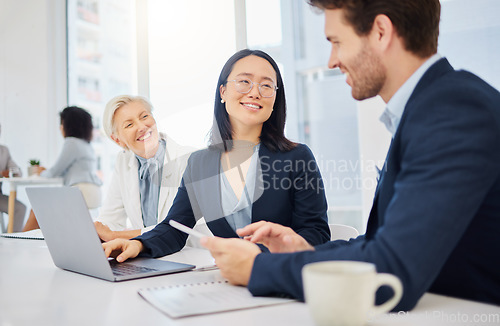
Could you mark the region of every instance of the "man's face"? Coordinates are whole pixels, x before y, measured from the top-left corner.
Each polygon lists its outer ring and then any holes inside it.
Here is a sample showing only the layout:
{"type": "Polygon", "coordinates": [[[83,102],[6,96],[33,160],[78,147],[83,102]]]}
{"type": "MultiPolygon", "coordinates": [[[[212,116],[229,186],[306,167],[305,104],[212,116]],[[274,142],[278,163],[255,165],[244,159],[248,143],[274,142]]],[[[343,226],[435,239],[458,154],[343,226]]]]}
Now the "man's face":
{"type": "Polygon", "coordinates": [[[351,86],[353,99],[362,100],[378,95],[383,87],[386,80],[385,70],[380,59],[370,46],[368,36],[358,36],[351,25],[349,25],[343,17],[344,14],[342,9],[335,9],[333,10],[325,9],[325,33],[327,40],[331,43],[332,47],[331,53],[328,65],[330,69],[339,68],[346,76],[346,83],[351,86]]]}

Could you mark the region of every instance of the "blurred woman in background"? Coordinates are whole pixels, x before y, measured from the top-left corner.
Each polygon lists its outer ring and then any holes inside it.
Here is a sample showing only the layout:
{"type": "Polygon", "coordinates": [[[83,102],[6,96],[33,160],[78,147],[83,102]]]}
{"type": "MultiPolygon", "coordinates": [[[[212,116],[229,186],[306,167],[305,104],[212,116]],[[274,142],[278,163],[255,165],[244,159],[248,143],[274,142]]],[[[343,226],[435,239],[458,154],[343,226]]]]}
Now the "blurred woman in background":
{"type": "MultiPolygon", "coordinates": [[[[39,167],[38,173],[43,177],[51,178],[62,177],[65,186],[75,186],[80,189],[89,209],[98,208],[101,204],[101,192],[100,187],[102,183],[96,173],[97,169],[97,160],[93,149],[90,143],[92,139],[93,130],[92,117],[87,111],[79,107],[73,106],[65,108],[60,114],[60,130],[64,140],[63,148],[56,162],[51,168],[39,167]]],[[[23,231],[39,228],[36,218],[32,210],[23,231]]]]}

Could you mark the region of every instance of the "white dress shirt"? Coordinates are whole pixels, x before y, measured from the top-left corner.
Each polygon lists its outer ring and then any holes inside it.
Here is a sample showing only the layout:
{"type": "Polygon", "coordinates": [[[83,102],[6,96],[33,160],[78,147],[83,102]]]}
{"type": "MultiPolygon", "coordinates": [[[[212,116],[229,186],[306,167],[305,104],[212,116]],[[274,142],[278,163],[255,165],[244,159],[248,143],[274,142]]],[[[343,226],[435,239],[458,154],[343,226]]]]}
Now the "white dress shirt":
{"type": "Polygon", "coordinates": [[[392,135],[394,137],[404,111],[405,106],[418,83],[427,70],[442,57],[437,52],[421,65],[410,77],[396,92],[388,102],[386,107],[379,120],[384,123],[386,127],[392,135]]]}

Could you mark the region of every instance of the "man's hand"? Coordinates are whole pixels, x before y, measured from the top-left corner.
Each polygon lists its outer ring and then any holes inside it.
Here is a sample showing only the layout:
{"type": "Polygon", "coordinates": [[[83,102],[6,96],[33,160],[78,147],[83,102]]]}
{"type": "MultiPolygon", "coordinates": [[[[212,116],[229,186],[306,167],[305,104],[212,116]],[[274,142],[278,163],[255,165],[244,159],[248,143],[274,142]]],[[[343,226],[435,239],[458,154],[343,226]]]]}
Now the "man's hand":
{"type": "Polygon", "coordinates": [[[255,258],[261,251],[257,245],[241,239],[227,239],[216,237],[205,237],[201,239],[201,244],[209,250],[215,259],[215,263],[219,268],[223,277],[227,279],[231,284],[247,286],[249,281],[255,258]]]}
{"type": "Polygon", "coordinates": [[[7,178],[9,177],[9,171],[7,168],[6,170],[2,170],[1,173],[2,177],[7,178]]]}
{"type": "Polygon", "coordinates": [[[102,244],[106,257],[115,257],[118,262],[123,262],[128,259],[136,257],[143,249],[142,242],[136,240],[116,239],[102,244]]]}
{"type": "Polygon", "coordinates": [[[237,230],[237,234],[254,243],[264,244],[272,253],[284,253],[311,250],[315,250],[305,239],[296,233],[290,228],[275,223],[263,221],[260,221],[246,226],[246,227],[237,230]]]}
{"type": "Polygon", "coordinates": [[[110,241],[116,238],[113,231],[107,226],[98,221],[97,220],[94,224],[97,232],[101,240],[106,241],[110,241]]]}

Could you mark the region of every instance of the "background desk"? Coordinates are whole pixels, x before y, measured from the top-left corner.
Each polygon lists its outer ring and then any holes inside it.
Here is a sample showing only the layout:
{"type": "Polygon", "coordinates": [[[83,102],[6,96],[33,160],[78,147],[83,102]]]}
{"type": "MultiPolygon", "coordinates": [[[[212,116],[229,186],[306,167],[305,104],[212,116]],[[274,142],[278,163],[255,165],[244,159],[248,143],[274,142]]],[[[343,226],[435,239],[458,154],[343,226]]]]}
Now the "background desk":
{"type": "MultiPolygon", "coordinates": [[[[232,326],[261,325],[314,325],[305,304],[297,302],[275,306],[177,319],[171,319],[157,310],[138,295],[137,290],[141,288],[206,281],[222,278],[219,271],[189,272],[114,283],[58,269],[53,263],[44,240],[32,240],[9,239],[0,237],[0,326],[45,325],[120,325],[190,325],[217,326],[228,325],[232,326]]],[[[426,294],[413,311],[403,314],[388,314],[374,319],[368,325],[416,325],[420,326],[447,325],[500,325],[500,307],[430,294],[426,294]],[[485,318],[498,318],[493,322],[472,322],[475,315],[485,318]],[[469,318],[469,323],[456,322],[455,317],[460,314],[460,318],[469,318]]],[[[164,258],[175,261],[207,265],[213,261],[206,250],[187,248],[181,252],[164,258]]]]}
{"type": "Polygon", "coordinates": [[[3,183],[9,183],[10,185],[9,201],[8,208],[8,213],[9,219],[7,232],[12,234],[14,223],[14,214],[15,202],[17,194],[17,186],[22,185],[47,185],[51,184],[58,185],[63,185],[63,178],[54,178],[32,177],[14,177],[12,178],[2,178],[1,181],[3,183]]]}

